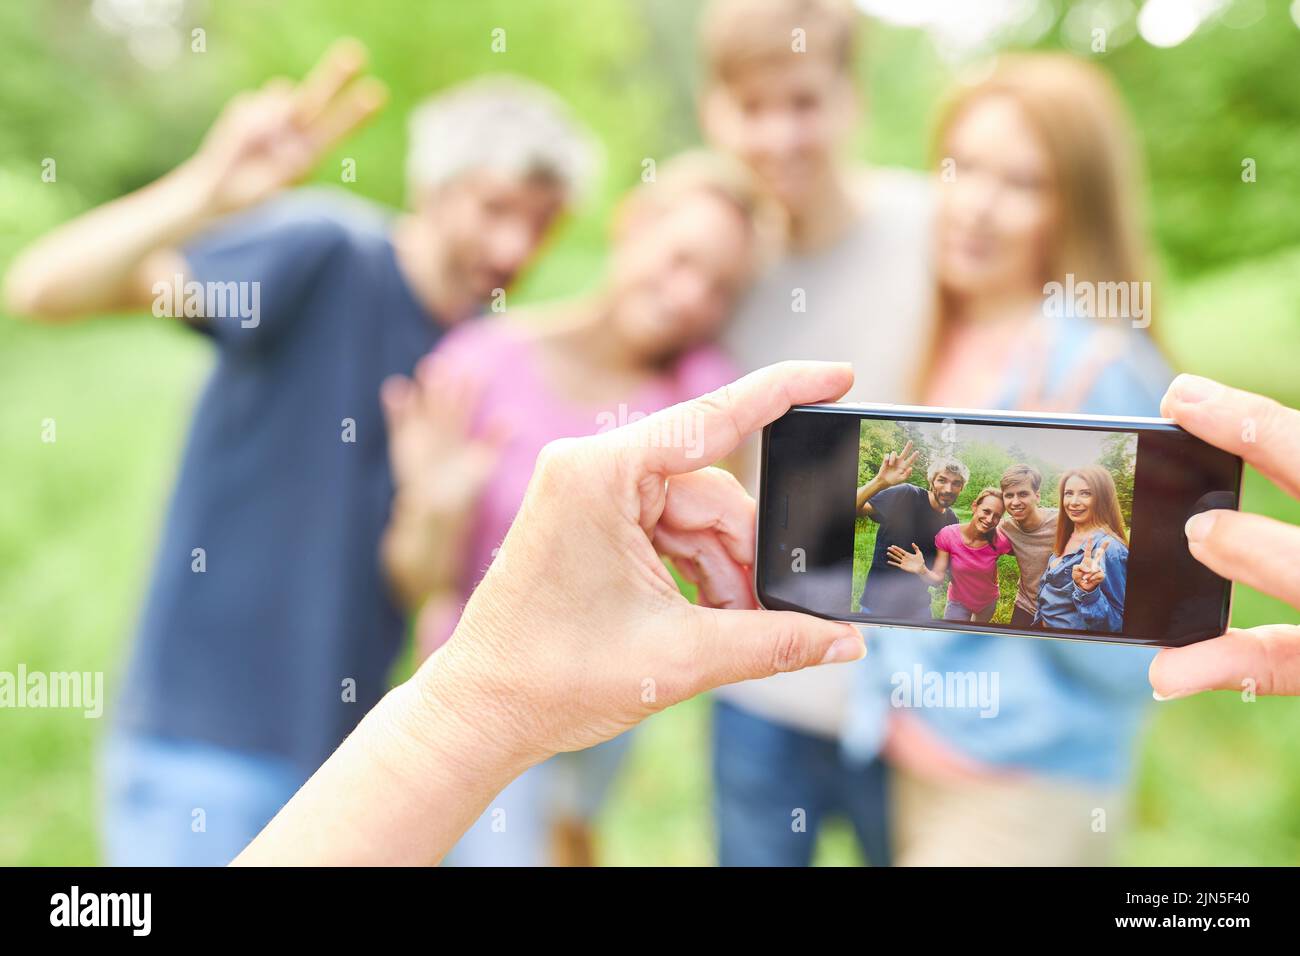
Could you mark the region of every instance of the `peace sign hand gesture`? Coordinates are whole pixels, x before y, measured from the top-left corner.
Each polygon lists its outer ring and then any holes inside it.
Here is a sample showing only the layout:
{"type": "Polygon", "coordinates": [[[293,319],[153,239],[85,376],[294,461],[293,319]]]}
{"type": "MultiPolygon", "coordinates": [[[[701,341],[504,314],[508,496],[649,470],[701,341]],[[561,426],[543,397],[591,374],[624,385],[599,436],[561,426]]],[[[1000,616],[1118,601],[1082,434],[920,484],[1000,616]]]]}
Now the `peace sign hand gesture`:
{"type": "Polygon", "coordinates": [[[334,43],[303,82],[296,85],[285,79],[273,79],[256,92],[243,93],[230,101],[187,166],[196,176],[213,214],[226,214],[254,205],[301,181],[333,147],[353,132],[382,107],[388,90],[377,79],[362,76],[367,56],[365,48],[355,40],[347,39],[334,43]]]}
{"type": "Polygon", "coordinates": [[[1092,537],[1085,543],[1083,559],[1072,570],[1072,575],[1075,585],[1084,591],[1090,592],[1096,589],[1105,578],[1104,561],[1104,555],[1110,543],[1110,538],[1103,538],[1100,545],[1094,550],[1092,537]]]}
{"type": "Polygon", "coordinates": [[[913,444],[909,439],[902,451],[897,453],[891,452],[886,455],[881,465],[876,478],[877,483],[885,487],[889,487],[904,483],[909,479],[914,464],[920,453],[919,451],[913,451],[913,444]]]}

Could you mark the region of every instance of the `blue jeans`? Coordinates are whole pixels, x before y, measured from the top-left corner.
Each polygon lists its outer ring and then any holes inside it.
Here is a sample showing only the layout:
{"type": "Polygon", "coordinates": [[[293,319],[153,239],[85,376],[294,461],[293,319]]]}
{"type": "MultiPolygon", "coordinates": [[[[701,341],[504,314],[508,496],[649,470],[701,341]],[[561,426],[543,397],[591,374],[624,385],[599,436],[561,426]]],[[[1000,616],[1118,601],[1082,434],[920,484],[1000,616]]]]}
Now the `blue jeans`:
{"type": "Polygon", "coordinates": [[[864,853],[871,865],[889,865],[886,766],[878,759],[858,765],[844,759],[839,741],[790,728],[751,714],[722,700],[715,703],[713,719],[713,767],[720,866],[809,866],[820,826],[829,815],[844,815],[852,825],[864,853]]]}
{"type": "Polygon", "coordinates": [[[104,801],[103,824],[105,863],[115,866],[225,866],[251,841],[305,781],[304,773],[288,762],[271,756],[238,752],[198,741],[160,738],[118,731],[111,733],[100,757],[104,801]]]}
{"type": "Polygon", "coordinates": [[[978,609],[969,608],[962,603],[952,600],[948,600],[942,620],[951,621],[988,623],[991,619],[996,610],[996,601],[978,609]]]}

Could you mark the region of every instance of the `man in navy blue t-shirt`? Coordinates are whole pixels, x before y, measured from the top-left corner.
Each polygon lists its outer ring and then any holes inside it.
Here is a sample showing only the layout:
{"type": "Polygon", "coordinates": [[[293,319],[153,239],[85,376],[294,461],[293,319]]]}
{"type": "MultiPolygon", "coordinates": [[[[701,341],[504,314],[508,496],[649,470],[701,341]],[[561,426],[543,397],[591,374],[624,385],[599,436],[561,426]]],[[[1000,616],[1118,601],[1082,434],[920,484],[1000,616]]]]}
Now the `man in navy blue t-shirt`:
{"type": "Polygon", "coordinates": [[[923,578],[888,563],[887,550],[896,545],[910,553],[918,546],[928,566],[933,565],[937,552],[935,536],[943,527],[959,522],[952,508],[969,478],[969,470],[954,458],[935,458],[927,471],[927,488],[908,483],[918,452],[914,452],[910,440],[900,452],[886,455],[876,476],[857,490],[857,511],[878,524],[872,561],[859,602],[862,612],[888,619],[926,621],[932,620],[929,590],[923,578]]]}
{"type": "Polygon", "coordinates": [[[229,104],[194,157],[156,183],[62,226],[16,260],[7,288],[18,312],[52,319],[151,306],[155,314],[176,317],[213,340],[217,363],[196,408],[105,759],[107,858],[114,864],[225,864],[250,840],[386,691],[405,622],[381,569],[380,546],[393,491],[379,391],[386,376],[410,373],[448,326],[498,302],[588,172],[589,139],[551,94],[519,80],[478,80],[428,102],[413,114],[407,174],[412,211],[394,219],[348,195],[280,194],[383,103],[383,87],[362,76],[364,50],[345,41],[297,89],[277,82],[229,104]]]}

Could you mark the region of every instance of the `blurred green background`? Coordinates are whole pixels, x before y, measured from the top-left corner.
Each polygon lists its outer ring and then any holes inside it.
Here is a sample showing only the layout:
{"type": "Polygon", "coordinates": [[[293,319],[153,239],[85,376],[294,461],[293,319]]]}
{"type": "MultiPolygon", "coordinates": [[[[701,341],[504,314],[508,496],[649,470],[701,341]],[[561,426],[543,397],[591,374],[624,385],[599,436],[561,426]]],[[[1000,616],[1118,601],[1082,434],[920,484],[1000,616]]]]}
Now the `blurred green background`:
{"type": "MultiPolygon", "coordinates": [[[[402,199],[405,112],[423,95],[472,74],[505,69],[550,83],[600,133],[607,153],[602,187],[560,235],[520,291],[526,300],[576,291],[597,272],[611,199],[638,178],[644,157],[661,157],[697,141],[693,107],[695,2],[688,0],[492,0],[362,4],[343,0],[16,0],[0,10],[0,265],[40,231],[88,207],[143,185],[186,157],[229,95],[274,75],[300,76],[334,37],[361,37],[392,94],[386,113],[319,168],[318,182],[338,185],[341,158],[356,159],[358,180],[343,187],[394,205],[402,199]],[[490,49],[495,28],[506,30],[506,52],[490,49]],[[57,181],[41,180],[44,159],[56,160],[57,181]],[[190,49],[195,28],[203,30],[204,52],[190,49]]],[[[1102,62],[1118,79],[1139,124],[1150,169],[1153,225],[1164,268],[1161,337],[1175,365],[1300,404],[1300,26],[1300,7],[1285,0],[1098,0],[1094,3],[860,0],[877,18],[868,28],[862,83],[872,115],[856,148],[875,162],[922,167],[934,102],[956,71],[998,46],[1068,47],[1102,62]],[[1104,29],[1106,52],[1091,52],[1095,28],[1104,29]]],[[[212,356],[198,337],[144,315],[51,329],[0,318],[0,670],[104,670],[111,704],[191,406],[212,356]],[[57,443],[39,440],[46,418],[57,420],[57,443]]],[[[1219,694],[1154,707],[1136,779],[1136,829],[1123,841],[1122,862],[1133,864],[1294,864],[1300,856],[1300,704],[1219,694]]],[[[73,864],[97,861],[94,748],[106,725],[70,711],[0,711],[0,863],[73,864]]],[[[706,702],[696,701],[667,712],[647,724],[599,826],[605,863],[711,863],[706,702]]],[[[1239,589],[1236,624],[1300,620],[1293,608],[1239,589]]],[[[1253,474],[1247,487],[1247,506],[1300,523],[1300,508],[1253,474]]],[[[819,862],[835,864],[858,860],[844,828],[833,828],[820,843],[819,862]]]]}

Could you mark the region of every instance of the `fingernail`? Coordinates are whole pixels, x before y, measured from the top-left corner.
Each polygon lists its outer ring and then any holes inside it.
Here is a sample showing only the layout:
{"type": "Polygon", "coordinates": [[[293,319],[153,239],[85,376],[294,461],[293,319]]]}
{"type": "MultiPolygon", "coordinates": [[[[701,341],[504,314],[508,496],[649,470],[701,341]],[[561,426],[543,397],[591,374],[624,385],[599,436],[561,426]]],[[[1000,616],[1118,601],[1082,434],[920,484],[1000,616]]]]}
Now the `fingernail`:
{"type": "Polygon", "coordinates": [[[1190,543],[1198,543],[1207,538],[1217,518],[1216,511],[1206,511],[1194,515],[1185,523],[1185,535],[1190,543]]]}
{"type": "Polygon", "coordinates": [[[1166,695],[1163,695],[1156,691],[1153,691],[1153,699],[1158,702],[1164,702],[1191,696],[1209,690],[1209,688],[1201,688],[1199,689],[1185,689],[1176,691],[1166,695]]]}
{"type": "Polygon", "coordinates": [[[865,645],[859,638],[842,638],[834,641],[827,651],[820,663],[825,664],[849,662],[859,660],[865,656],[865,645]]]}
{"type": "Polygon", "coordinates": [[[1216,397],[1220,392],[1222,387],[1216,382],[1200,376],[1184,373],[1176,377],[1171,386],[1171,390],[1176,399],[1185,403],[1197,403],[1207,401],[1216,397]]]}

